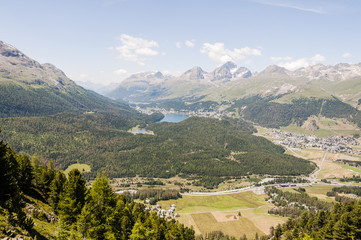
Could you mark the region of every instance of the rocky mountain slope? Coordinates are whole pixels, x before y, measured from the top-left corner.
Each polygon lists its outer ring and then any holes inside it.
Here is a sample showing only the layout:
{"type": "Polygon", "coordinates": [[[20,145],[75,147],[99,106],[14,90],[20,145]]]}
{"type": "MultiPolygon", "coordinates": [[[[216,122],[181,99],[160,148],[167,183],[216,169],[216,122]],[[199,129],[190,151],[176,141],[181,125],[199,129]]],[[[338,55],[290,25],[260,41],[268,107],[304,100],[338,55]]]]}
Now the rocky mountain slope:
{"type": "Polygon", "coordinates": [[[162,74],[161,72],[147,72],[135,74],[124,80],[117,89],[116,89],[107,95],[113,98],[136,102],[143,102],[191,97],[198,93],[208,89],[217,87],[229,82],[251,77],[252,73],[246,68],[242,67],[238,68],[233,62],[228,62],[211,72],[207,72],[197,66],[189,70],[177,77],[162,74]]]}
{"type": "Polygon", "coordinates": [[[293,99],[308,98],[312,97],[322,99],[331,99],[333,96],[355,107],[359,106],[359,99],[361,99],[361,64],[339,64],[332,66],[318,65],[311,66],[293,71],[277,66],[270,66],[261,72],[249,78],[239,79],[227,83],[215,88],[209,88],[199,93],[198,96],[206,96],[203,100],[211,100],[219,102],[225,100],[231,101],[257,95],[265,97],[270,96],[275,97],[280,96],[275,101],[281,103],[291,103],[293,99]]]}
{"type": "Polygon", "coordinates": [[[108,99],[93,92],[88,91],[77,85],[64,74],[61,70],[50,64],[42,64],[32,59],[14,47],[4,42],[0,41],[0,117],[17,116],[26,116],[45,115],[68,111],[75,111],[112,110],[120,110],[132,111],[129,107],[123,104],[113,102],[108,99]]]}
{"type": "Polygon", "coordinates": [[[214,101],[218,102],[227,101],[231,101],[257,95],[264,96],[283,96],[274,101],[282,103],[289,103],[294,99],[313,97],[329,99],[334,96],[345,102],[357,107],[361,98],[361,64],[348,64],[342,63],[335,65],[325,65],[319,64],[291,71],[275,65],[267,67],[266,69],[258,73],[252,73],[249,69],[242,67],[238,68],[233,62],[228,62],[209,73],[199,67],[195,67],[187,71],[180,76],[176,77],[168,75],[164,75],[160,72],[153,72],[141,73],[133,75],[121,83],[118,88],[109,94],[111,98],[135,102],[165,101],[174,99],[190,101],[202,98],[202,101],[214,101]]]}

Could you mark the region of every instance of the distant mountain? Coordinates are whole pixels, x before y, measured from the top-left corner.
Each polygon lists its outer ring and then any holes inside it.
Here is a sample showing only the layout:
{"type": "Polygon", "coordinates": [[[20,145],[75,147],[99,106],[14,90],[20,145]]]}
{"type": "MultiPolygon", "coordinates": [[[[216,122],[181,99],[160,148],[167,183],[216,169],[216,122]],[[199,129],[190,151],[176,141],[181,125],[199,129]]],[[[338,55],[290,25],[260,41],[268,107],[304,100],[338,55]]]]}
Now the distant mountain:
{"type": "Polygon", "coordinates": [[[135,74],[125,80],[113,91],[106,95],[114,99],[135,102],[147,103],[151,102],[175,100],[189,100],[202,98],[202,101],[231,101],[257,95],[264,96],[284,96],[276,101],[289,102],[293,99],[312,96],[318,98],[329,98],[335,96],[355,107],[358,106],[361,95],[361,64],[350,64],[342,63],[335,65],[330,65],[326,66],[321,64],[310,66],[291,71],[279,66],[275,65],[270,66],[258,73],[253,73],[248,69],[244,67],[238,67],[232,62],[228,62],[210,72],[206,72],[200,67],[194,67],[177,77],[168,75],[166,76],[159,72],[147,72],[135,74]]]}
{"type": "Polygon", "coordinates": [[[238,68],[233,62],[228,62],[209,73],[197,66],[185,72],[181,75],[177,77],[162,74],[161,72],[147,72],[135,74],[125,80],[113,91],[106,95],[112,98],[125,100],[133,102],[144,102],[175,99],[191,97],[195,94],[211,88],[217,87],[228,82],[251,77],[252,75],[251,71],[243,67],[238,68]]]}
{"type": "Polygon", "coordinates": [[[156,106],[168,109],[213,111],[219,109],[227,109],[246,119],[264,126],[270,126],[274,127],[285,126],[293,123],[302,124],[309,117],[313,115],[321,115],[326,117],[345,118],[361,127],[361,76],[361,64],[348,64],[342,63],[328,66],[320,64],[306,67],[291,71],[279,66],[273,65],[256,74],[243,67],[238,68],[233,62],[228,62],[209,73],[199,67],[194,67],[178,77],[159,78],[156,82],[151,78],[144,78],[141,74],[128,79],[118,87],[118,92],[114,92],[113,98],[136,102],[151,103],[152,107],[156,106]]]}
{"type": "Polygon", "coordinates": [[[102,96],[84,89],[76,84],[65,75],[62,71],[51,64],[41,64],[30,58],[14,47],[4,42],[0,41],[0,117],[17,116],[32,116],[53,114],[66,111],[82,111],[105,110],[120,110],[132,111],[127,105],[116,103],[102,96]]]}
{"type": "Polygon", "coordinates": [[[223,84],[232,80],[243,78],[248,78],[252,76],[252,73],[248,69],[244,67],[238,68],[237,67],[234,62],[228,62],[223,65],[217,68],[211,73],[210,74],[210,78],[212,82],[215,82],[219,84],[223,84]]]}
{"type": "Polygon", "coordinates": [[[298,69],[294,71],[290,71],[284,68],[275,65],[267,67],[265,70],[248,78],[237,78],[233,81],[226,82],[215,88],[207,89],[196,94],[195,98],[201,96],[206,96],[203,100],[221,101],[219,99],[231,101],[257,95],[264,96],[283,96],[276,100],[281,103],[290,103],[293,99],[306,98],[310,97],[330,99],[334,96],[345,102],[357,107],[361,98],[361,64],[342,64],[332,65],[327,66],[320,64],[298,69]]]}

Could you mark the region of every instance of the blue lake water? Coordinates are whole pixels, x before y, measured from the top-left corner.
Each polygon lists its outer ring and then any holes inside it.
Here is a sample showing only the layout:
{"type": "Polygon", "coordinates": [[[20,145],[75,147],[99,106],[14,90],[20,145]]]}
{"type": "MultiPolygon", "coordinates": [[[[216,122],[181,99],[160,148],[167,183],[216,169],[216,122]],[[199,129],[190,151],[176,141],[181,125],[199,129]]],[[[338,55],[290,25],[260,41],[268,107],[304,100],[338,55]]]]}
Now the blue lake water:
{"type": "Polygon", "coordinates": [[[165,114],[165,117],[161,120],[159,121],[162,122],[170,122],[177,123],[182,121],[188,118],[190,118],[186,115],[182,114],[165,114]]]}

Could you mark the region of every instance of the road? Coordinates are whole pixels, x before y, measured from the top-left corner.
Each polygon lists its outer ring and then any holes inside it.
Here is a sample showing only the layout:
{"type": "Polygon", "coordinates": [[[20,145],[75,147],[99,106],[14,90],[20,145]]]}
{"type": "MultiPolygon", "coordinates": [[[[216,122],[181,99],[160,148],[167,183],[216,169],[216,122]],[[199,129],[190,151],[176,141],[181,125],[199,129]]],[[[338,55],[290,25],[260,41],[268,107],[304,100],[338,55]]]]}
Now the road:
{"type": "Polygon", "coordinates": [[[321,179],[317,179],[317,176],[322,169],[323,164],[325,160],[327,153],[327,152],[326,150],[321,161],[320,165],[319,165],[317,170],[311,174],[310,178],[312,179],[312,182],[316,182],[321,179]]]}

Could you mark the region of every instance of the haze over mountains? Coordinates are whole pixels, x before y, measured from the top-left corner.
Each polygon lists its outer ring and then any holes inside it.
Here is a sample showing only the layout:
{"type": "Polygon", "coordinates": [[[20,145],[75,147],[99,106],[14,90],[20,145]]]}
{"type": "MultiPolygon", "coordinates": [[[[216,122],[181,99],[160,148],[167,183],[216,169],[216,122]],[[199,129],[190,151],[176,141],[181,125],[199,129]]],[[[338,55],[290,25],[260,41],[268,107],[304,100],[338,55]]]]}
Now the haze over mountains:
{"type": "Polygon", "coordinates": [[[220,102],[224,100],[233,100],[256,95],[267,96],[272,95],[274,96],[292,94],[291,98],[308,97],[310,96],[322,98],[328,98],[333,95],[356,106],[359,98],[361,98],[361,82],[357,80],[361,79],[361,64],[351,64],[341,63],[333,66],[331,65],[327,66],[319,64],[291,71],[279,66],[273,65],[258,73],[253,73],[248,69],[244,67],[238,67],[232,62],[228,62],[223,65],[210,72],[206,72],[200,67],[194,67],[181,75],[176,77],[158,72],[145,72],[135,74],[126,79],[114,90],[106,95],[112,98],[135,102],[143,102],[163,100],[186,99],[198,99],[201,97],[205,100],[210,100],[220,102]]]}

